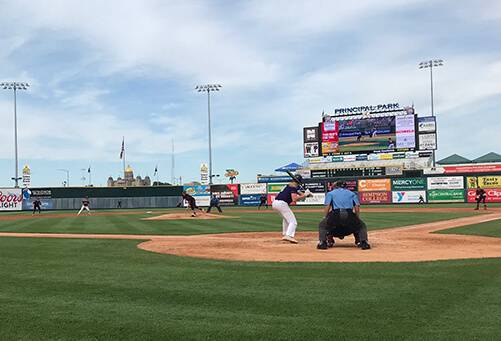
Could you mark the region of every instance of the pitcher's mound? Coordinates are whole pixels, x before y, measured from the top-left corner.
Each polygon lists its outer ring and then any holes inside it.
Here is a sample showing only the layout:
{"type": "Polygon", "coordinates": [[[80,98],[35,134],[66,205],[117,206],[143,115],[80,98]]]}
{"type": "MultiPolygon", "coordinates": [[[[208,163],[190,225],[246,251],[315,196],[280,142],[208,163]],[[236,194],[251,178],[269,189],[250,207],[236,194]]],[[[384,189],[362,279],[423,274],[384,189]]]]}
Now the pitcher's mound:
{"type": "Polygon", "coordinates": [[[230,216],[214,214],[206,213],[197,213],[197,216],[193,217],[188,213],[174,213],[170,214],[166,214],[158,216],[146,218],[143,218],[143,220],[198,220],[222,219],[229,218],[239,218],[236,216],[230,216]]]}

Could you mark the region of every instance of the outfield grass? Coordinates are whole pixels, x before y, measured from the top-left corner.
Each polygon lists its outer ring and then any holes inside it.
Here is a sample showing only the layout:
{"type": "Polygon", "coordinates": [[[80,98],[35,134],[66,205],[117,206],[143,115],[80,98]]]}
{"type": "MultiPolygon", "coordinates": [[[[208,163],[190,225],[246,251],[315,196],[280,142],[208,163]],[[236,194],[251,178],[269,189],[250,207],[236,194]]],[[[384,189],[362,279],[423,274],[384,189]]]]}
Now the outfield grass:
{"type": "Polygon", "coordinates": [[[482,223],[465,226],[450,229],[439,231],[436,233],[451,234],[476,235],[482,236],[501,237],[501,220],[496,220],[482,223]]]}
{"type": "MultiPolygon", "coordinates": [[[[227,262],[151,253],[136,248],[138,241],[19,238],[1,237],[0,245],[0,340],[208,340],[311,340],[334,339],[409,340],[490,339],[495,340],[501,338],[501,259],[446,261],[415,263],[289,263],[227,262]]],[[[241,218],[213,220],[144,221],[139,218],[152,215],[138,209],[137,214],[47,218],[42,216],[25,220],[0,221],[0,231],[41,232],[163,234],[191,234],[246,231],[280,231],[281,223],[277,213],[224,212],[241,218]]],[[[470,215],[474,211],[437,213],[387,213],[365,212],[362,216],[371,229],[421,223],[470,215]]],[[[301,230],[315,230],[321,214],[317,212],[296,212],[301,230]]]]}
{"type": "Polygon", "coordinates": [[[41,239],[28,238],[0,238],[0,340],[98,340],[110,339],[123,340],[319,340],[327,339],[416,340],[464,340],[483,339],[495,340],[501,338],[501,261],[497,259],[416,263],[335,264],[251,263],[212,261],[156,254],[136,249],[134,241],[41,239]]]}
{"type": "MultiPolygon", "coordinates": [[[[227,209],[224,214],[239,217],[234,219],[202,220],[166,220],[162,221],[142,220],[142,218],[150,217],[155,214],[145,214],[146,210],[138,210],[137,214],[82,216],[66,216],[58,218],[44,218],[43,214],[32,219],[12,220],[0,220],[0,232],[7,232],[69,233],[133,234],[184,235],[230,232],[275,231],[281,231],[281,219],[278,214],[269,209],[268,212],[235,212],[227,209]]],[[[409,213],[401,212],[397,213],[369,212],[362,213],[362,217],[367,224],[370,230],[416,224],[467,216],[472,215],[473,212],[415,213],[409,213]]],[[[318,224],[322,216],[321,212],[295,212],[299,224],[298,231],[313,231],[318,229],[318,224]]],[[[184,212],[183,208],[176,212],[184,212]]]]}

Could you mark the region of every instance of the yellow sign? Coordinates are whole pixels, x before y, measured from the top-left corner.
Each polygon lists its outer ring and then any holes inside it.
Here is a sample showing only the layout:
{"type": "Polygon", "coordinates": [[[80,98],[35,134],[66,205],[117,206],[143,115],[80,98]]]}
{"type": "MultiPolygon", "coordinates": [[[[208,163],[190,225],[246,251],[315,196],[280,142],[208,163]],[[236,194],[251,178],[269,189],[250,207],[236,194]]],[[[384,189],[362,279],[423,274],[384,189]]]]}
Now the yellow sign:
{"type": "Polygon", "coordinates": [[[477,177],[467,177],[467,188],[477,188],[478,184],[477,179],[477,177]]]}
{"type": "Polygon", "coordinates": [[[467,178],[468,188],[478,188],[476,187],[485,188],[501,188],[501,176],[480,176],[478,177],[469,177],[467,178]]]}

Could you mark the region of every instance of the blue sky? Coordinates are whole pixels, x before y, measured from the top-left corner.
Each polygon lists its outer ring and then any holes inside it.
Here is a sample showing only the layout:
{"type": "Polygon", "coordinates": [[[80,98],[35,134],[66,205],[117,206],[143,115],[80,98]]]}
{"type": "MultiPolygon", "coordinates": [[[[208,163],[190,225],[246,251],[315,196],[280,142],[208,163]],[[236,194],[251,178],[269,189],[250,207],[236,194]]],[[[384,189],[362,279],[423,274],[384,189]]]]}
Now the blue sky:
{"type": "MultiPolygon", "coordinates": [[[[429,114],[429,73],[417,69],[418,62],[432,58],[443,58],[446,64],[435,72],[435,103],[439,133],[438,158],[454,153],[474,158],[490,151],[500,152],[501,62],[501,1],[424,1],[419,0],[299,1],[17,1],[0,1],[0,81],[25,81],[31,83],[31,89],[18,95],[20,169],[26,163],[31,166],[33,186],[60,185],[66,176],[58,168],[70,169],[72,185],[81,185],[82,169],[92,166],[94,184],[103,186],[108,176],[118,176],[122,168],[119,156],[122,135],[126,138],[128,161],[138,175],[152,175],[157,163],[161,180],[170,181],[171,139],[175,144],[175,175],[184,181],[197,180],[200,163],[208,160],[206,96],[193,91],[196,84],[221,83],[224,89],[212,97],[214,173],[221,174],[229,167],[240,171],[239,181],[254,181],[257,173],[269,173],[281,165],[302,160],[302,127],[317,123],[323,110],[328,112],[337,107],[396,102],[406,105],[414,103],[418,114],[429,114]]],[[[0,186],[11,186],[14,171],[12,93],[2,90],[0,96],[0,186]]]]}

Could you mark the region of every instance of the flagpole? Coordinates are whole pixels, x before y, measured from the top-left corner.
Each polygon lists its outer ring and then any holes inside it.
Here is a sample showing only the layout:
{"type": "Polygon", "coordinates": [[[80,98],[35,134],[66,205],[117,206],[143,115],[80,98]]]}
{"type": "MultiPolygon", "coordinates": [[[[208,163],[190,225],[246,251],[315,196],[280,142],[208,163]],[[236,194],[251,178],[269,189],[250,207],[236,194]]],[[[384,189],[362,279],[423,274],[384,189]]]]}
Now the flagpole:
{"type": "Polygon", "coordinates": [[[125,148],[124,137],[123,138],[123,145],[122,143],[123,147],[123,170],[124,182],[126,178],[125,174],[126,174],[125,170],[126,170],[125,148]]]}

